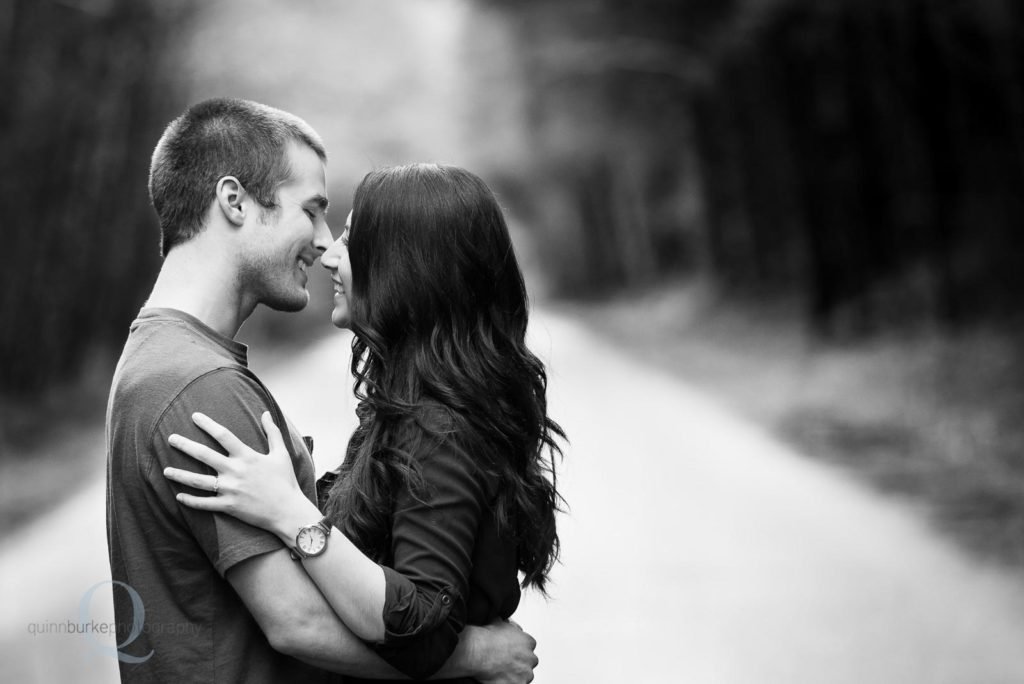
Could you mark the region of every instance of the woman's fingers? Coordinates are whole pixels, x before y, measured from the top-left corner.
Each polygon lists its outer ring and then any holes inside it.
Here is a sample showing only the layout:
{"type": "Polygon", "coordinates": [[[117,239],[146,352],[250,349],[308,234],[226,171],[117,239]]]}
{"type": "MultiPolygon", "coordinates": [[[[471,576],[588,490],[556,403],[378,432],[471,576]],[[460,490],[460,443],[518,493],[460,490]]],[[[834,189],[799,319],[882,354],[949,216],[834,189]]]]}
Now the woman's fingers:
{"type": "Polygon", "coordinates": [[[163,474],[166,478],[173,481],[196,489],[213,492],[219,491],[219,476],[203,474],[171,467],[164,468],[163,474]]]}
{"type": "Polygon", "coordinates": [[[168,443],[173,447],[179,450],[201,462],[213,468],[219,473],[224,471],[228,465],[229,459],[225,456],[204,445],[177,434],[172,434],[168,439],[168,443]]]}
{"type": "Polygon", "coordinates": [[[208,434],[216,441],[231,455],[238,455],[249,448],[229,430],[216,422],[204,414],[197,412],[192,414],[192,419],[194,423],[208,434]]]}
{"type": "Polygon", "coordinates": [[[176,500],[180,503],[193,509],[214,512],[225,512],[227,509],[227,501],[224,497],[212,496],[197,496],[184,493],[180,493],[176,495],[176,500]]]}
{"type": "Polygon", "coordinates": [[[281,431],[275,423],[269,411],[262,413],[262,423],[269,442],[270,452],[281,451],[287,451],[281,431]]]}

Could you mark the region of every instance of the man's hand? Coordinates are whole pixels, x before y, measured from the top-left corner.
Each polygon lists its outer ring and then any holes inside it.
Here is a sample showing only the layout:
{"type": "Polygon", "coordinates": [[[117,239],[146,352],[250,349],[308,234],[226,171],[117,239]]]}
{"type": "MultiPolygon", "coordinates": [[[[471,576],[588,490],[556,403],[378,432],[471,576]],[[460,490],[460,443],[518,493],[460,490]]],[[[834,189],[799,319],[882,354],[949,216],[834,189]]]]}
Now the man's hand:
{"type": "Polygon", "coordinates": [[[473,629],[471,634],[463,633],[473,640],[468,646],[473,650],[481,669],[475,676],[482,684],[520,684],[532,682],[534,678],[533,670],[540,663],[534,652],[537,641],[513,621],[497,620],[489,625],[473,629]]]}

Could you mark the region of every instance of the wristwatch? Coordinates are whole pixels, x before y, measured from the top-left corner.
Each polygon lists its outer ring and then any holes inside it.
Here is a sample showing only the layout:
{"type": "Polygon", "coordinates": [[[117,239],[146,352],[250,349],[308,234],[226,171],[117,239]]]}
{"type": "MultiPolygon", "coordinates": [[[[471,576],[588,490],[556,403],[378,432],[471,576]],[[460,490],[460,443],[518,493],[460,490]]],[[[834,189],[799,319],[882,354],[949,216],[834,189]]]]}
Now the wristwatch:
{"type": "Polygon", "coordinates": [[[328,538],[331,532],[331,525],[326,517],[317,522],[300,528],[295,539],[295,545],[292,551],[292,558],[296,560],[318,556],[325,551],[328,538]]]}

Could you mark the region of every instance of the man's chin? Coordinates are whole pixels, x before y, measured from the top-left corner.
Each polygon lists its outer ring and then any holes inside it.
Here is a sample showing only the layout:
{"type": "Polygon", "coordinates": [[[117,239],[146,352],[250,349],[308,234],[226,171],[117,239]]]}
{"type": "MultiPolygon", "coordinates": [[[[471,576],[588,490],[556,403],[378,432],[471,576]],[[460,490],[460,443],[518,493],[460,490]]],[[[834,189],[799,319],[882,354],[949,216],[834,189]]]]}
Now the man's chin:
{"type": "Polygon", "coordinates": [[[287,312],[298,312],[304,309],[309,304],[310,298],[308,290],[303,289],[301,295],[296,294],[289,296],[283,296],[266,298],[262,303],[269,308],[276,311],[287,312]]]}

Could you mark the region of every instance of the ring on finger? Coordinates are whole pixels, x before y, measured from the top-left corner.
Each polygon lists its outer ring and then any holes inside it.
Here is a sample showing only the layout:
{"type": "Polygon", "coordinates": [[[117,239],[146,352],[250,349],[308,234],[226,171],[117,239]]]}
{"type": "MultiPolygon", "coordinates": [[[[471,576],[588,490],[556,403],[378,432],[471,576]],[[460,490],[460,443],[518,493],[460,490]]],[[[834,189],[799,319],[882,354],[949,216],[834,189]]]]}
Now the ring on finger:
{"type": "Polygon", "coordinates": [[[218,495],[219,491],[219,475],[215,477],[213,485],[213,494],[214,496],[218,495]]]}

